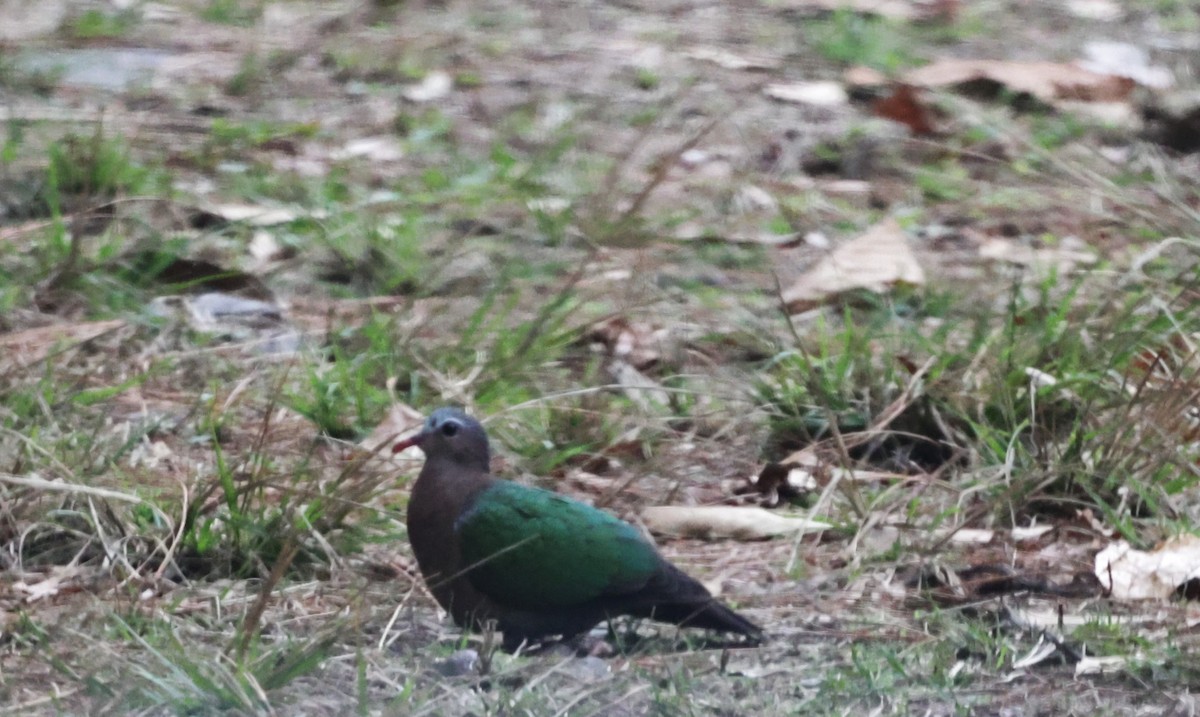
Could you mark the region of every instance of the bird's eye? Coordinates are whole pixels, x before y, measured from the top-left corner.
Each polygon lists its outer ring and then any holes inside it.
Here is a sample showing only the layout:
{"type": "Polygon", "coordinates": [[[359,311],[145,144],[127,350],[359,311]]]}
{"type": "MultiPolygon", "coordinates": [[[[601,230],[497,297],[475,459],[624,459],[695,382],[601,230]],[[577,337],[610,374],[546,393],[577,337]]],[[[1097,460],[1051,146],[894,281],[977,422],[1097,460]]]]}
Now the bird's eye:
{"type": "Polygon", "coordinates": [[[444,423],[441,429],[443,435],[449,437],[455,436],[458,431],[459,427],[457,423],[452,421],[444,423]]]}

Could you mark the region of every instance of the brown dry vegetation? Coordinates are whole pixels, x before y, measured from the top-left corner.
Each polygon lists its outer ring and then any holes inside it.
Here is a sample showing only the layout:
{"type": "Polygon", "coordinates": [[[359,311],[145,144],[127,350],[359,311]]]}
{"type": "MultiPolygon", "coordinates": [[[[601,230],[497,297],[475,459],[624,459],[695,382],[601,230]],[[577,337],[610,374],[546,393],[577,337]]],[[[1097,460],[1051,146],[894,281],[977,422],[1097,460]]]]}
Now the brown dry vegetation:
{"type": "Polygon", "coordinates": [[[1195,329],[1198,154],[1186,154],[1200,13],[1187,2],[1147,0],[1110,7],[1102,2],[877,3],[872,12],[829,11],[816,2],[329,2],[208,0],[0,3],[0,569],[0,700],[6,714],[742,715],[747,714],[1194,714],[1196,615],[1188,582],[1170,599],[1124,601],[1093,559],[1118,539],[1143,549],[1192,528],[1197,512],[1195,329]],[[647,506],[764,506],[778,516],[823,520],[824,529],[760,539],[659,536],[664,552],[769,631],[763,648],[720,650],[690,633],[649,625],[617,625],[617,656],[502,655],[491,636],[465,636],[443,619],[415,573],[402,522],[414,461],[380,456],[418,411],[457,403],[488,419],[500,475],[553,488],[639,521],[647,506]],[[1167,91],[1066,66],[1096,38],[1141,43],[1178,83],[1167,91]],[[960,83],[945,58],[1039,62],[1037,67],[992,64],[960,83]]]}

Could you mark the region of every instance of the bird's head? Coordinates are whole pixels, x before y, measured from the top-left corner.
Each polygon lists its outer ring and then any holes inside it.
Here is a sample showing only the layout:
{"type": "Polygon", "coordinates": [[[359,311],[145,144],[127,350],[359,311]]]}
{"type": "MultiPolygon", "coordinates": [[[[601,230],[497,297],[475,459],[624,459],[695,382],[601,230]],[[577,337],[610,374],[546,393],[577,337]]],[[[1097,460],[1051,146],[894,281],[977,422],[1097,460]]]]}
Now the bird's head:
{"type": "Polygon", "coordinates": [[[393,445],[393,454],[412,446],[419,446],[425,454],[427,460],[449,460],[455,463],[489,469],[490,453],[487,435],[482,425],[476,420],[458,408],[445,407],[436,410],[429,416],[420,432],[393,445]]]}

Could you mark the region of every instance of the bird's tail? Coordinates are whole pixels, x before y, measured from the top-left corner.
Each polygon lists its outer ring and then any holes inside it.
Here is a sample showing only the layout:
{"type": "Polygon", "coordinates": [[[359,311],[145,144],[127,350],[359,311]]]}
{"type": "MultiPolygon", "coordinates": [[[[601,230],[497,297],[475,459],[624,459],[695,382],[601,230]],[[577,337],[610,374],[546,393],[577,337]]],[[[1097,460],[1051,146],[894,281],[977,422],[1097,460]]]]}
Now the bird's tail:
{"type": "Polygon", "coordinates": [[[644,599],[638,607],[631,610],[633,614],[686,627],[702,628],[741,634],[759,643],[764,637],[762,628],[714,598],[703,585],[668,563],[664,571],[642,595],[644,599]]]}
{"type": "Polygon", "coordinates": [[[649,617],[658,620],[674,623],[683,627],[701,628],[741,634],[757,642],[763,640],[763,630],[758,625],[710,596],[707,601],[702,603],[670,603],[656,605],[649,617]]]}

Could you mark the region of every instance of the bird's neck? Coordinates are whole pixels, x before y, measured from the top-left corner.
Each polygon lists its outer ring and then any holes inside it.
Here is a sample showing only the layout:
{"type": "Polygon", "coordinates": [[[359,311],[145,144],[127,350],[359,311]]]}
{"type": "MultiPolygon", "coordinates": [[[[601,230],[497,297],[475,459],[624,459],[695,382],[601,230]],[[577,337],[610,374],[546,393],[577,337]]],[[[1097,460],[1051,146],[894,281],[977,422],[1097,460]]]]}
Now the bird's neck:
{"type": "Polygon", "coordinates": [[[446,501],[451,504],[462,504],[470,501],[497,480],[491,477],[486,466],[466,463],[448,458],[429,458],[426,462],[414,487],[413,500],[428,496],[439,502],[446,501]]]}

